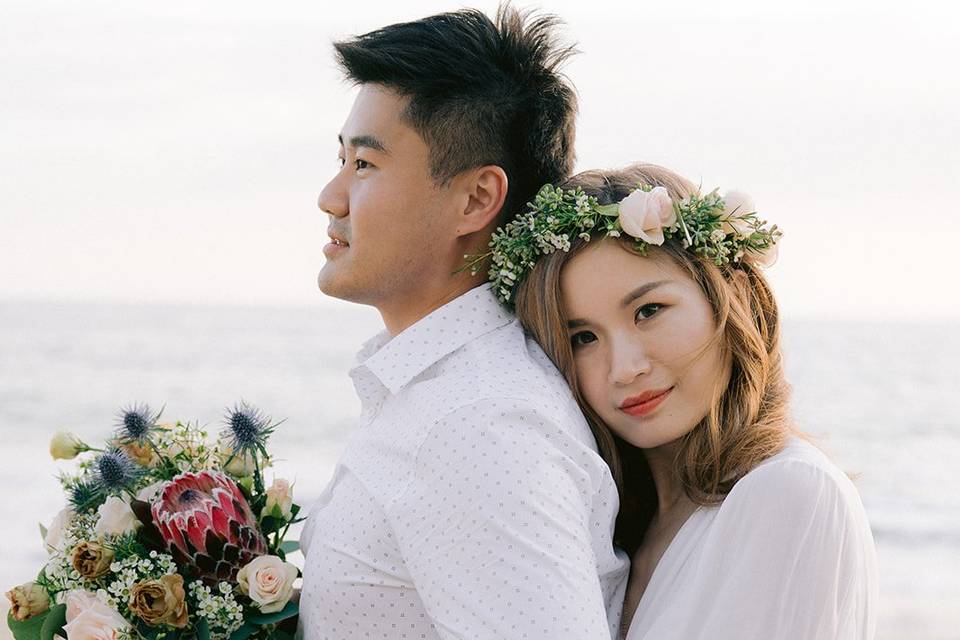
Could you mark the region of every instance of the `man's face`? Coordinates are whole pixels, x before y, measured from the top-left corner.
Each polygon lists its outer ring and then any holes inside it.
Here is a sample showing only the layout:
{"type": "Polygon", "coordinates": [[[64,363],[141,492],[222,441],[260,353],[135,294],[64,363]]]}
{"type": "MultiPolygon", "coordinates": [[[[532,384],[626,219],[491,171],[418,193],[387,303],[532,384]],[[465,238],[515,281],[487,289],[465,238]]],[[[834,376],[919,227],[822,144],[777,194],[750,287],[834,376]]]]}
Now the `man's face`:
{"type": "Polygon", "coordinates": [[[436,185],[430,174],[428,147],[418,134],[400,118],[408,100],[379,85],[368,84],[362,86],[340,135],[340,170],[321,192],[317,205],[329,215],[328,231],[332,239],[324,248],[326,262],[318,277],[319,288],[328,295],[381,308],[400,305],[432,276],[431,268],[436,271],[437,258],[454,239],[445,227],[445,190],[436,185]]]}

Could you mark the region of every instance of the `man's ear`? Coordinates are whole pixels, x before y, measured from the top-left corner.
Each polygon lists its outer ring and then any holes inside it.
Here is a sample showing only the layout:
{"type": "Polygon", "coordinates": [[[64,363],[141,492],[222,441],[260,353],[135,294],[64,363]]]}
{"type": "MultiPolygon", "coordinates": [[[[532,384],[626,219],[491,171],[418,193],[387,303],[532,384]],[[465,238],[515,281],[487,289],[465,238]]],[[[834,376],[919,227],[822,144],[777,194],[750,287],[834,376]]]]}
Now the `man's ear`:
{"type": "Polygon", "coordinates": [[[457,222],[457,236],[462,237],[483,230],[498,218],[506,198],[508,189],[508,177],[503,169],[496,165],[486,165],[466,172],[460,176],[465,197],[465,204],[457,222]]]}

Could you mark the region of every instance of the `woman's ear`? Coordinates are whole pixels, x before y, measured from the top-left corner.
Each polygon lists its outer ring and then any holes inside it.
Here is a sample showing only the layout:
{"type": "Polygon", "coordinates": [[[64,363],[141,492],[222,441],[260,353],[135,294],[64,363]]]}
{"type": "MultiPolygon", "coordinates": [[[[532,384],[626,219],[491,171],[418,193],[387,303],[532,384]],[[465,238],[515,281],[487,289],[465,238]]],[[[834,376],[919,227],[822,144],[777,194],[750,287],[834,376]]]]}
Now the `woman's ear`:
{"type": "Polygon", "coordinates": [[[504,170],[498,165],[486,165],[464,173],[459,179],[463,180],[462,186],[465,191],[465,205],[460,214],[457,226],[457,236],[462,237],[485,229],[498,219],[507,195],[508,187],[508,179],[504,170]]]}

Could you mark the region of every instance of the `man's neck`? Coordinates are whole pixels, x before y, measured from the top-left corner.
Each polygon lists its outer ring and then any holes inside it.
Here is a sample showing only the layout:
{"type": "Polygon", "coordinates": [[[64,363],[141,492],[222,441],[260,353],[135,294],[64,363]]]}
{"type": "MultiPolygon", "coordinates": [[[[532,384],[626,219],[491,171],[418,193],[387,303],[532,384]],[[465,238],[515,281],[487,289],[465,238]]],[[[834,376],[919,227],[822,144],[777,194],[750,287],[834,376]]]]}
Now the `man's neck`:
{"type": "Polygon", "coordinates": [[[446,288],[436,290],[413,301],[409,299],[403,300],[396,306],[377,306],[386,328],[391,337],[396,336],[428,315],[485,282],[485,277],[472,277],[466,278],[458,278],[450,282],[446,288]]]}

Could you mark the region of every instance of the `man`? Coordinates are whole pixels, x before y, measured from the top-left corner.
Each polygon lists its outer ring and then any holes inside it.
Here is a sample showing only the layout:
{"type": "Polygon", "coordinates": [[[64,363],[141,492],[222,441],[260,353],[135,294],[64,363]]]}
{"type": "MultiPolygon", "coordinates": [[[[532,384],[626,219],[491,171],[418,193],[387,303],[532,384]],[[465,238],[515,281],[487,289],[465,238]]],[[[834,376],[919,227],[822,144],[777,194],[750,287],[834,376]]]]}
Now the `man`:
{"type": "Polygon", "coordinates": [[[507,7],[492,21],[478,11],[466,10],[390,26],[335,45],[340,65],[361,89],[340,134],[341,169],[322,191],[318,206],[329,215],[330,242],[318,285],[325,294],[378,308],[387,329],[364,345],[351,372],[362,406],[360,421],[328,486],[312,510],[302,541],[306,558],[301,603],[301,633],[306,638],[609,638],[618,627],[627,571],[625,554],[615,553],[611,540],[618,504],[616,486],[563,379],[536,344],[526,339],[518,322],[501,307],[481,276],[462,271],[465,255],[484,251],[494,229],[520,210],[543,183],[560,181],[572,170],[575,97],[556,69],[572,51],[554,45],[552,17],[533,19],[507,7]]]}

